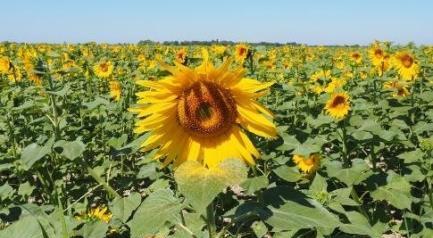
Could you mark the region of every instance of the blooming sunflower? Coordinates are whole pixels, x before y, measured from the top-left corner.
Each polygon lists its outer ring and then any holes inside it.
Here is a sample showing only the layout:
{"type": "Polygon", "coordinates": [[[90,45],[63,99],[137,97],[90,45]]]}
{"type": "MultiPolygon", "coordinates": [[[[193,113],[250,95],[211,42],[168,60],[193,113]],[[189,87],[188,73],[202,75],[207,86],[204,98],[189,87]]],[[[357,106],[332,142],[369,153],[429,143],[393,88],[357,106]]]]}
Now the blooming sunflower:
{"type": "Polygon", "coordinates": [[[248,54],[249,49],[247,45],[243,44],[239,44],[235,46],[235,58],[237,62],[243,63],[246,58],[248,54]]]}
{"type": "Polygon", "coordinates": [[[390,89],[395,92],[393,92],[392,96],[396,98],[403,98],[409,96],[410,94],[409,90],[407,89],[407,85],[403,84],[405,83],[400,83],[399,81],[395,80],[393,81],[389,81],[384,83],[384,88],[389,89],[390,89]]]}
{"type": "Polygon", "coordinates": [[[320,162],[321,158],[319,154],[315,153],[308,155],[308,159],[304,156],[295,154],[292,159],[293,161],[298,167],[302,172],[307,173],[312,173],[316,171],[320,165],[320,162]]]}
{"type": "Polygon", "coordinates": [[[95,65],[94,64],[93,70],[96,75],[97,76],[101,78],[108,78],[112,74],[114,67],[111,61],[102,61],[95,65]]]}
{"type": "Polygon", "coordinates": [[[361,64],[362,62],[362,55],[358,52],[352,52],[350,56],[352,61],[356,64],[361,64]]]}
{"type": "Polygon", "coordinates": [[[175,55],[175,58],[178,63],[184,64],[186,60],[187,56],[187,50],[184,48],[182,48],[178,50],[175,55]]]}
{"type": "Polygon", "coordinates": [[[349,95],[345,92],[340,92],[342,93],[334,93],[331,97],[327,102],[325,106],[325,109],[328,114],[332,117],[336,119],[341,119],[345,117],[348,113],[350,109],[349,95]]]}
{"type": "Polygon", "coordinates": [[[414,57],[409,53],[408,52],[400,51],[402,52],[397,52],[393,57],[393,62],[392,60],[393,65],[397,70],[402,79],[407,80],[413,80],[415,77],[419,72],[419,66],[416,62],[414,57]]]}
{"type": "Polygon", "coordinates": [[[6,57],[0,57],[0,74],[8,74],[11,67],[9,59],[6,57]]]}
{"type": "Polygon", "coordinates": [[[102,221],[106,223],[109,223],[111,219],[112,215],[107,209],[107,207],[97,207],[92,209],[86,213],[81,214],[75,217],[78,219],[81,220],[98,220],[102,221]]]}
{"type": "Polygon", "coordinates": [[[390,56],[381,48],[379,44],[374,44],[373,47],[370,48],[368,53],[369,55],[369,57],[372,63],[380,74],[381,75],[386,71],[389,69],[390,63],[390,56]]]}
{"type": "Polygon", "coordinates": [[[198,68],[190,68],[175,62],[175,66],[161,65],[173,75],[157,81],[139,80],[138,84],[151,89],[137,94],[139,98],[138,106],[130,110],[137,113],[140,119],[136,124],[135,133],[150,131],[150,137],[141,145],[145,151],[158,148],[155,159],[165,158],[164,165],[173,162],[176,167],[187,160],[199,161],[206,166],[213,167],[226,158],[235,158],[242,159],[251,165],[255,163],[254,158],[259,158],[259,153],[242,129],[247,130],[259,136],[271,138],[276,136],[276,127],[267,117],[272,118],[272,113],[254,100],[265,94],[273,82],[264,83],[244,77],[244,69],[240,68],[229,70],[231,60],[225,60],[219,68],[215,68],[209,60],[207,51],[203,49],[203,62],[198,68]]]}
{"type": "Polygon", "coordinates": [[[110,81],[109,87],[110,91],[110,95],[115,101],[119,101],[121,96],[121,84],[117,81],[110,81]]]}

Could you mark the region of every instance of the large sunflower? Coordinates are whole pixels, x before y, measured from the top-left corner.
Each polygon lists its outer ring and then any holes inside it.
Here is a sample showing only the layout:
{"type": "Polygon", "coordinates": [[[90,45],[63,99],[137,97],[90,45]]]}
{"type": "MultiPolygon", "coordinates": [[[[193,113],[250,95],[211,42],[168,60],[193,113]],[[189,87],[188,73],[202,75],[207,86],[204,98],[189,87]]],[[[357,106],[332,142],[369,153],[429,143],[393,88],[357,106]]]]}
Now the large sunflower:
{"type": "Polygon", "coordinates": [[[173,162],[176,167],[187,160],[196,160],[209,167],[215,166],[221,161],[227,158],[235,158],[242,159],[250,165],[255,163],[254,158],[259,158],[259,153],[244,132],[244,129],[262,137],[271,138],[276,136],[276,126],[267,118],[272,118],[272,113],[255,101],[255,99],[265,94],[267,90],[273,83],[263,83],[252,79],[244,78],[244,70],[240,68],[233,70],[229,70],[231,60],[226,60],[219,68],[215,68],[209,61],[207,51],[203,50],[203,63],[198,67],[193,69],[175,62],[175,66],[163,65],[172,75],[157,81],[138,80],[138,84],[151,89],[137,94],[139,98],[138,106],[132,109],[141,119],[136,124],[135,133],[150,131],[150,137],[141,145],[145,151],[158,148],[155,159],[165,158],[164,165],[173,162]]]}
{"type": "Polygon", "coordinates": [[[402,51],[403,52],[398,52],[394,55],[393,60],[393,65],[397,70],[402,79],[407,80],[413,80],[419,72],[419,67],[414,58],[410,53],[402,51]]]}
{"type": "Polygon", "coordinates": [[[350,109],[349,95],[345,92],[340,92],[342,93],[334,93],[331,97],[327,102],[325,108],[326,112],[332,117],[336,119],[341,119],[345,117],[348,113],[350,109]]]}

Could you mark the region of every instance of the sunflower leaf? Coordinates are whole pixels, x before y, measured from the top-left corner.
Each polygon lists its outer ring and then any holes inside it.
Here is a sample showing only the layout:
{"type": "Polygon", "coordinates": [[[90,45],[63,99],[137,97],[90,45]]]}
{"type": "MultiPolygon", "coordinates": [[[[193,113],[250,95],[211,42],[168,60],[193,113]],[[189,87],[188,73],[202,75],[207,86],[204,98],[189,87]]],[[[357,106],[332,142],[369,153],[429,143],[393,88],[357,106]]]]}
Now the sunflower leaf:
{"type": "Polygon", "coordinates": [[[175,179],[178,184],[179,189],[196,211],[203,214],[206,210],[206,208],[214,199],[221,192],[227,187],[231,185],[237,185],[243,182],[247,176],[247,171],[245,166],[239,159],[226,159],[218,167],[209,169],[202,166],[202,164],[196,161],[188,161],[182,164],[175,172],[175,179]]]}

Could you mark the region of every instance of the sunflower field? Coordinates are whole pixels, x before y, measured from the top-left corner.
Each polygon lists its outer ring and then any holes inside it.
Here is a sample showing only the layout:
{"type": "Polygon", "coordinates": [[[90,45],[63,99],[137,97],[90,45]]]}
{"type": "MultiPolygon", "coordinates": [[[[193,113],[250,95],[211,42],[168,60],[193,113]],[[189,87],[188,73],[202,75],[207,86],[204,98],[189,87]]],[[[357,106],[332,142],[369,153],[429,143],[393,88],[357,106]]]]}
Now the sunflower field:
{"type": "Polygon", "coordinates": [[[433,46],[399,45],[377,41],[368,46],[321,46],[287,45],[276,46],[241,43],[234,45],[173,45],[156,43],[136,44],[34,44],[0,43],[0,238],[37,238],[66,237],[154,238],[293,237],[433,237],[433,46]]]}

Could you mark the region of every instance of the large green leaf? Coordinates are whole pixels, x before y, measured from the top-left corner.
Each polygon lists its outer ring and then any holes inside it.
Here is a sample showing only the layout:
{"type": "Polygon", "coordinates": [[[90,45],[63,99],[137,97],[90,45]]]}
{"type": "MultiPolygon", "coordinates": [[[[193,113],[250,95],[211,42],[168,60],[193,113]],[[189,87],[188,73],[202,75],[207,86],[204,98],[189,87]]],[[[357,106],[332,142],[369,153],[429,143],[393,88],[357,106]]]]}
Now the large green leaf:
{"type": "Polygon", "coordinates": [[[21,155],[21,161],[23,166],[26,170],[30,169],[33,165],[35,163],[46,155],[51,152],[52,147],[54,139],[49,139],[44,146],[39,146],[38,144],[34,143],[31,144],[24,148],[21,155]]]}
{"type": "Polygon", "coordinates": [[[126,222],[130,216],[133,210],[134,210],[139,206],[141,201],[141,197],[139,193],[133,193],[129,195],[131,196],[119,198],[114,199],[112,203],[111,202],[110,211],[112,212],[113,218],[114,219],[119,219],[123,222],[126,222]]]}
{"type": "Polygon", "coordinates": [[[279,186],[265,192],[265,202],[271,204],[267,206],[270,211],[270,216],[264,221],[273,227],[272,231],[285,231],[305,229],[318,229],[321,233],[329,235],[341,224],[337,216],[331,213],[319,203],[304,196],[298,192],[290,189],[289,187],[279,186]]]}
{"type": "Polygon", "coordinates": [[[400,176],[394,172],[390,171],[387,177],[387,184],[379,187],[371,193],[371,197],[375,200],[383,200],[389,203],[395,207],[401,209],[409,209],[412,201],[410,191],[411,185],[406,181],[404,177],[400,176]]]}
{"type": "Polygon", "coordinates": [[[175,178],[181,192],[185,196],[188,201],[198,212],[203,214],[206,210],[206,208],[213,200],[213,199],[227,187],[231,185],[237,185],[241,183],[246,179],[247,175],[246,167],[243,162],[237,159],[227,159],[220,163],[218,167],[206,169],[203,165],[196,161],[188,161],[182,164],[175,172],[175,178]]]}
{"type": "Polygon", "coordinates": [[[132,238],[145,237],[156,233],[165,226],[166,223],[171,224],[177,224],[180,220],[180,211],[183,206],[174,196],[172,191],[167,189],[162,189],[156,191],[143,201],[134,214],[133,218],[127,223],[130,228],[132,238]]]}

